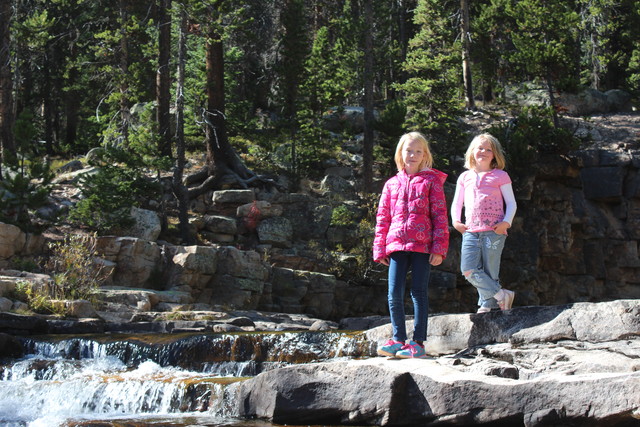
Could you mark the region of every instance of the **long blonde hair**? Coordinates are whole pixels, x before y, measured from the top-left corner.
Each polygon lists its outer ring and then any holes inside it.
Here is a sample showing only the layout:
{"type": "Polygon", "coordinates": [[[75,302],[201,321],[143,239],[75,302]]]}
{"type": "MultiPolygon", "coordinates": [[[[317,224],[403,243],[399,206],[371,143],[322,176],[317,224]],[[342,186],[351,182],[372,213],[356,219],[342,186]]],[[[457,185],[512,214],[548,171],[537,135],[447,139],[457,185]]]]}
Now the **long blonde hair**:
{"type": "Polygon", "coordinates": [[[506,164],[506,159],[501,145],[497,138],[487,132],[474,137],[469,145],[465,154],[465,162],[464,167],[467,169],[473,169],[476,164],[473,151],[482,141],[486,141],[490,144],[494,157],[491,164],[492,167],[501,170],[505,168],[506,164]]]}
{"type": "Polygon", "coordinates": [[[399,172],[405,169],[405,164],[403,160],[402,151],[406,144],[412,141],[416,141],[421,142],[424,153],[425,153],[423,161],[419,164],[419,171],[426,167],[431,169],[433,162],[433,157],[429,147],[429,143],[423,134],[419,132],[410,132],[401,136],[396,148],[394,159],[399,172]]]}

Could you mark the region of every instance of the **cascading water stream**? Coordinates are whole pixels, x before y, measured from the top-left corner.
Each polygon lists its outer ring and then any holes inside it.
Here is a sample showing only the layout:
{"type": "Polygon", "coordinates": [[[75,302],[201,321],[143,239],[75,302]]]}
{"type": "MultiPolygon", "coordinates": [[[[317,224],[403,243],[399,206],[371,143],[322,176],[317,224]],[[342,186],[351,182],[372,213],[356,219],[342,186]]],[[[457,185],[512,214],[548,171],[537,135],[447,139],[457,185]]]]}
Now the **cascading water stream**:
{"type": "Polygon", "coordinates": [[[370,351],[365,340],[353,335],[341,333],[302,333],[195,335],[100,336],[23,338],[26,357],[0,366],[0,426],[35,426],[90,425],[92,421],[126,419],[151,424],[160,419],[165,425],[192,425],[195,417],[198,425],[257,425],[253,422],[233,420],[224,391],[227,384],[261,372],[294,363],[323,361],[334,358],[366,357],[370,351]]]}
{"type": "Polygon", "coordinates": [[[31,358],[20,361],[4,371],[0,391],[0,412],[5,420],[32,425],[55,425],[71,416],[77,419],[98,417],[107,419],[117,417],[146,414],[165,415],[188,412],[199,412],[207,410],[216,396],[221,396],[222,384],[216,383],[215,378],[203,379],[202,374],[171,368],[163,368],[153,362],[144,362],[134,369],[128,368],[115,358],[87,359],[77,362],[31,358]],[[43,369],[37,365],[48,365],[43,369]]]}

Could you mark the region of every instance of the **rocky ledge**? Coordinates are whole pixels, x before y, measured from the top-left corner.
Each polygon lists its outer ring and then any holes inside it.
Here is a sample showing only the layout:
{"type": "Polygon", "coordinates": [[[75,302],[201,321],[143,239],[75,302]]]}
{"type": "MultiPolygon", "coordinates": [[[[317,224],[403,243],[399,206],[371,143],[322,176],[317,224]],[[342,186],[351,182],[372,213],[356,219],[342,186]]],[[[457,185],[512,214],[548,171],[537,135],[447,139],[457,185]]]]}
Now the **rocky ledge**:
{"type": "MultiPolygon", "coordinates": [[[[544,426],[569,426],[578,425],[627,426],[640,425],[640,300],[620,300],[600,303],[584,303],[547,307],[523,307],[497,313],[443,315],[430,318],[428,348],[431,358],[419,360],[397,360],[378,357],[291,366],[267,372],[228,387],[230,405],[239,417],[259,417],[280,424],[421,425],[469,425],[474,424],[544,426]]],[[[365,331],[366,336],[378,345],[390,336],[390,325],[385,325],[365,331]]]]}

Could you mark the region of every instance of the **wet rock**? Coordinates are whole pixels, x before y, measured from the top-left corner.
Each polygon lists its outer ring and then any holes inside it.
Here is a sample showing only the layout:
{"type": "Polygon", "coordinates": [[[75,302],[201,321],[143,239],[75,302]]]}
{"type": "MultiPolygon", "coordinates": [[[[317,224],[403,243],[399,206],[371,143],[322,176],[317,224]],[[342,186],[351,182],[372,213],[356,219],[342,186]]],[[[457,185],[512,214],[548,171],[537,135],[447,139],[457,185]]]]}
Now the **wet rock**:
{"type": "Polygon", "coordinates": [[[237,317],[227,320],[228,324],[237,326],[241,327],[245,327],[247,326],[251,327],[255,327],[255,324],[250,318],[246,317],[237,317]]]}
{"type": "Polygon", "coordinates": [[[70,320],[52,319],[47,321],[47,334],[70,334],[74,335],[79,334],[99,334],[105,332],[105,324],[103,320],[90,319],[70,320]]]}
{"type": "Polygon", "coordinates": [[[0,333],[0,359],[5,358],[19,358],[23,356],[24,351],[22,345],[18,339],[11,335],[4,333],[0,333]]]}
{"type": "Polygon", "coordinates": [[[35,316],[30,316],[4,312],[0,312],[0,332],[17,335],[43,334],[47,332],[47,321],[43,318],[35,316]]]}

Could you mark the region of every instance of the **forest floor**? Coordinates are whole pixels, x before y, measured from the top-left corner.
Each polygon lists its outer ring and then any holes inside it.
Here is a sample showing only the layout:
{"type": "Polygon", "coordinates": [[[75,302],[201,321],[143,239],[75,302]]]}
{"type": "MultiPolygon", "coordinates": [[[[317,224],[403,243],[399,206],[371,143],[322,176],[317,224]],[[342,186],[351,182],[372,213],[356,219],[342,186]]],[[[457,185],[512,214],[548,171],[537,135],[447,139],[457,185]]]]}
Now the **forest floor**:
{"type": "Polygon", "coordinates": [[[586,126],[590,126],[598,132],[602,137],[599,141],[594,138],[594,142],[599,143],[600,148],[623,149],[635,149],[640,148],[640,113],[613,113],[609,114],[594,115],[586,119],[570,119],[573,120],[581,120],[586,126]]]}
{"type": "MultiPolygon", "coordinates": [[[[573,117],[565,116],[560,119],[561,126],[571,130],[585,141],[580,148],[604,148],[614,150],[640,149],[640,112],[632,112],[630,113],[616,113],[598,114],[586,117],[573,117]]],[[[476,134],[485,130],[491,126],[501,124],[513,117],[504,109],[481,109],[476,112],[470,113],[463,119],[471,135],[476,134]]]]}

